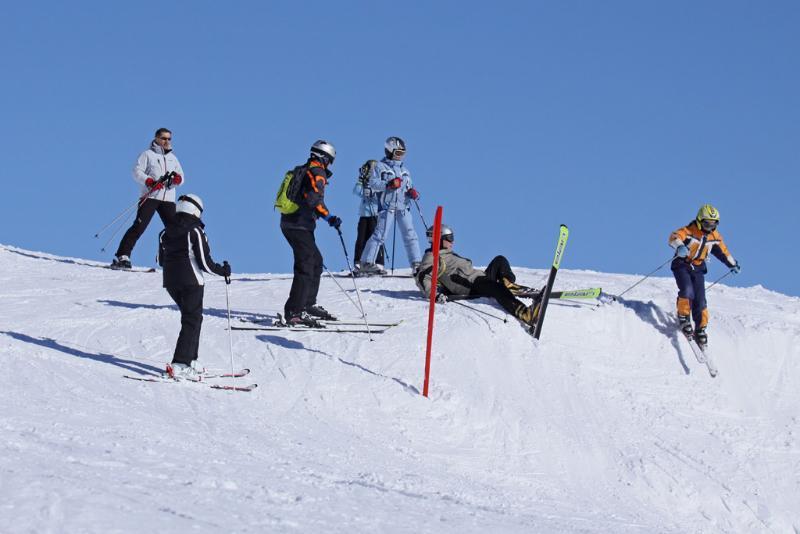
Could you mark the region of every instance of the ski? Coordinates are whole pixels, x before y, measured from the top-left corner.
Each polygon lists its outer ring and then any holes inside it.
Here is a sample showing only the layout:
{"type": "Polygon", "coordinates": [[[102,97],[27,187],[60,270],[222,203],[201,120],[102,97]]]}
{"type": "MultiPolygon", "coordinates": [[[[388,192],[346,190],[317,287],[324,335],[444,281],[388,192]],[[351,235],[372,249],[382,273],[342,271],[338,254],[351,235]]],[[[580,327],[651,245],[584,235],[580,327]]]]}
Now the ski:
{"type": "MultiPolygon", "coordinates": [[[[344,320],[328,320],[316,319],[322,325],[360,326],[364,326],[364,321],[362,320],[349,318],[344,320]]],[[[274,325],[275,318],[254,319],[238,318],[243,322],[270,326],[274,325]]],[[[369,322],[369,327],[374,327],[385,328],[397,326],[402,323],[402,320],[394,322],[369,322]]],[[[276,325],[279,326],[286,326],[284,325],[276,325]]]]}
{"type": "MultiPolygon", "coordinates": [[[[140,381],[155,383],[186,383],[207,386],[212,389],[220,389],[234,391],[251,391],[257,387],[257,384],[251,384],[243,386],[237,386],[214,383],[209,383],[202,380],[195,381],[191,380],[177,380],[165,375],[156,375],[143,375],[139,376],[123,375],[124,378],[140,381]]],[[[206,378],[220,378],[224,376],[221,374],[213,377],[203,377],[206,378]]],[[[228,374],[228,377],[241,376],[245,375],[232,375],[228,374]]]]}
{"type": "Polygon", "coordinates": [[[335,323],[328,323],[328,325],[322,325],[318,327],[278,325],[263,325],[255,324],[246,326],[242,325],[232,325],[230,330],[239,331],[280,331],[303,332],[351,333],[365,333],[380,334],[386,331],[390,327],[377,327],[368,329],[365,327],[360,328],[347,326],[339,327],[335,326],[335,323]]]}
{"type": "Polygon", "coordinates": [[[128,272],[143,273],[155,273],[157,269],[153,268],[135,267],[129,268],[113,267],[109,265],[105,265],[103,266],[98,266],[108,269],[116,271],[128,272]]]}
{"type": "Polygon", "coordinates": [[[547,282],[542,292],[538,315],[534,326],[530,328],[532,334],[536,340],[540,338],[543,323],[548,303],[559,267],[562,259],[569,235],[568,227],[562,224],[560,227],[559,236],[553,262],[550,271],[547,282]]]}
{"type": "Polygon", "coordinates": [[[707,346],[704,347],[697,343],[693,336],[688,335],[679,328],[679,332],[687,341],[698,362],[706,366],[709,374],[712,378],[716,377],[718,373],[718,369],[707,351],[707,346]]]}
{"type": "MultiPolygon", "coordinates": [[[[556,291],[552,291],[550,295],[550,299],[599,299],[602,293],[602,288],[587,288],[583,289],[556,291]]],[[[524,290],[511,293],[518,298],[535,298],[540,294],[541,290],[522,286],[524,290]]]]}

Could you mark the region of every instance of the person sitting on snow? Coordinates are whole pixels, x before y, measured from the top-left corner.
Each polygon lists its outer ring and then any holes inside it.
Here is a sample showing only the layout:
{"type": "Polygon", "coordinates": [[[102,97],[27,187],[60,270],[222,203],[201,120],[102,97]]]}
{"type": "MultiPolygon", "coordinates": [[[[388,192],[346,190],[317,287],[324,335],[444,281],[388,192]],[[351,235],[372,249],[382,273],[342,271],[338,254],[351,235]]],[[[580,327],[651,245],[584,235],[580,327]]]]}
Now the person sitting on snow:
{"type": "Polygon", "coordinates": [[[680,328],[687,337],[693,337],[700,346],[705,346],[708,341],[706,330],[708,323],[708,313],[705,292],[705,276],[707,272],[706,259],[710,252],[735,273],[740,273],[740,266],[730,253],[717,229],[720,219],[718,210],[709,204],[705,204],[698,210],[695,220],[671,233],[669,237],[669,245],[675,249],[675,257],[670,266],[678,286],[677,310],[680,328]],[[693,330],[690,314],[694,320],[695,327],[693,330]]]}
{"type": "MultiPolygon", "coordinates": [[[[490,297],[496,300],[504,309],[526,325],[534,326],[538,315],[540,299],[538,292],[532,304],[527,306],[515,296],[514,292],[523,288],[515,284],[516,278],[507,259],[503,256],[497,256],[490,262],[485,271],[474,268],[471,261],[458,255],[453,251],[454,241],[454,233],[451,227],[442,224],[439,258],[439,273],[437,281],[437,301],[444,302],[450,297],[490,297]]],[[[430,296],[433,265],[432,248],[428,248],[415,275],[415,283],[425,296],[430,296]]],[[[427,231],[428,240],[432,242],[432,228],[427,231]]]]}

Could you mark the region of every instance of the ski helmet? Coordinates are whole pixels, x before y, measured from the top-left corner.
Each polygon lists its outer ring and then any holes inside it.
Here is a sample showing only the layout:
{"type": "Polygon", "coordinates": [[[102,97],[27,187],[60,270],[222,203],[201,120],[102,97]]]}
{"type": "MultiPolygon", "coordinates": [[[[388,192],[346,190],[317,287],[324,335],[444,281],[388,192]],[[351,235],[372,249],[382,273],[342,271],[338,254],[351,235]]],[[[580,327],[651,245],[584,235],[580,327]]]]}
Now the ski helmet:
{"type": "Polygon", "coordinates": [[[699,227],[708,232],[714,231],[720,222],[720,218],[718,210],[710,204],[705,204],[697,211],[696,221],[699,227]]]}
{"type": "MultiPolygon", "coordinates": [[[[442,223],[441,227],[441,231],[440,235],[442,240],[446,240],[450,242],[454,242],[454,233],[451,227],[450,227],[442,223]]],[[[433,227],[431,227],[426,230],[426,235],[429,242],[432,242],[433,238],[433,227]]]]}
{"type": "Polygon", "coordinates": [[[326,166],[330,165],[334,162],[336,155],[336,151],[333,145],[324,140],[317,140],[312,146],[310,151],[312,157],[315,157],[321,160],[326,166]]]}
{"type": "Polygon", "coordinates": [[[406,150],[406,143],[399,137],[393,136],[386,139],[385,144],[385,151],[386,157],[392,159],[396,157],[401,157],[405,154],[406,150]]]}
{"type": "Polygon", "coordinates": [[[203,210],[203,203],[200,197],[194,194],[186,194],[179,197],[176,206],[176,213],[185,213],[200,218],[203,210]]]}

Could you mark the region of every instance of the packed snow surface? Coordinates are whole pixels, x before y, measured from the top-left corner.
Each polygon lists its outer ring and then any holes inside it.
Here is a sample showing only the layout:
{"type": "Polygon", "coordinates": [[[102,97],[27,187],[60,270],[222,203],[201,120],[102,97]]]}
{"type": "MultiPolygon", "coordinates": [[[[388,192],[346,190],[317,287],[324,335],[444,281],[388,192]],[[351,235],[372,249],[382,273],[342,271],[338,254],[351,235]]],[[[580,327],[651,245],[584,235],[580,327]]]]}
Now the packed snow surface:
{"type": "MultiPolygon", "coordinates": [[[[757,287],[739,288],[717,285],[710,292],[710,349],[720,374],[713,379],[674,330],[675,288],[666,269],[614,302],[551,301],[541,340],[536,342],[510,316],[505,323],[451,302],[437,308],[429,399],[421,396],[428,306],[409,278],[359,279],[360,296],[370,320],[403,322],[375,335],[272,331],[228,331],[226,285],[218,279],[207,281],[200,360],[206,367],[230,368],[230,335],[235,366],[253,370],[247,378],[215,380],[219,383],[259,383],[251,393],[217,391],[200,384],[143,383],[122,377],[159,372],[171,358],[179,327],[179,313],[161,285],[161,273],[126,273],[103,268],[97,263],[7,247],[0,247],[0,436],[0,530],[4,532],[451,532],[686,533],[800,532],[800,445],[798,441],[800,300],[757,287]]],[[[280,313],[291,283],[290,275],[236,274],[229,293],[233,323],[280,313]]],[[[562,269],[555,289],[597,287],[616,295],[639,277],[562,269]]],[[[323,277],[319,303],[344,318],[358,318],[352,279],[323,277]]],[[[547,270],[516,268],[521,284],[542,286],[547,270]]],[[[468,304],[503,319],[507,315],[487,300],[468,304]]]]}

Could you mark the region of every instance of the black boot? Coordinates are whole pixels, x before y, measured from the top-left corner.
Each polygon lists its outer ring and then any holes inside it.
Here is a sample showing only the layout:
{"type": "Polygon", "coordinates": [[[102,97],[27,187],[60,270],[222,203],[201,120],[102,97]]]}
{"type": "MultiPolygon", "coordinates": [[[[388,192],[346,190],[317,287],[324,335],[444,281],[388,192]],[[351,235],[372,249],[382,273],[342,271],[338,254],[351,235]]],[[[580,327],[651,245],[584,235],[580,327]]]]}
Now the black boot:
{"type": "Polygon", "coordinates": [[[706,346],[708,342],[708,337],[706,331],[706,327],[701,327],[696,330],[694,334],[694,338],[697,344],[702,347],[706,346]]]}
{"type": "Polygon", "coordinates": [[[692,325],[691,320],[689,316],[679,315],[678,318],[679,322],[679,326],[681,330],[687,337],[691,339],[694,334],[694,331],[692,325]]]}
{"type": "Polygon", "coordinates": [[[311,316],[324,320],[332,321],[336,321],[338,319],[331,314],[321,306],[314,304],[315,305],[308,306],[305,311],[311,316]]]}

